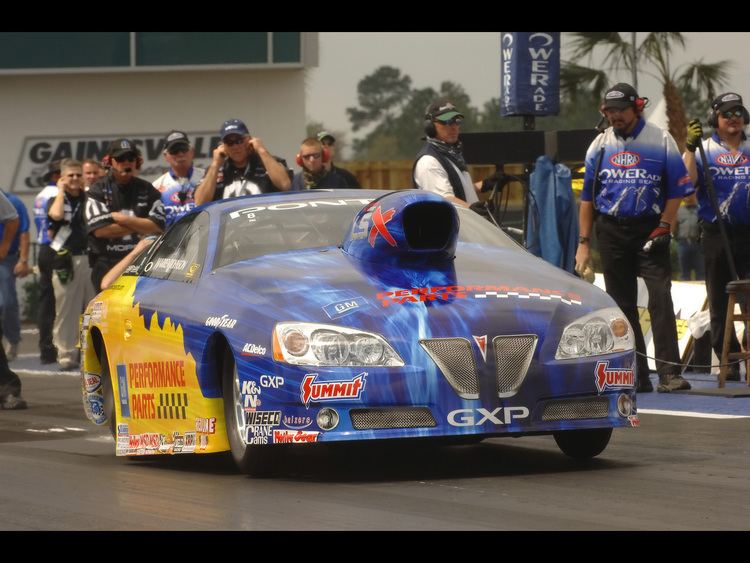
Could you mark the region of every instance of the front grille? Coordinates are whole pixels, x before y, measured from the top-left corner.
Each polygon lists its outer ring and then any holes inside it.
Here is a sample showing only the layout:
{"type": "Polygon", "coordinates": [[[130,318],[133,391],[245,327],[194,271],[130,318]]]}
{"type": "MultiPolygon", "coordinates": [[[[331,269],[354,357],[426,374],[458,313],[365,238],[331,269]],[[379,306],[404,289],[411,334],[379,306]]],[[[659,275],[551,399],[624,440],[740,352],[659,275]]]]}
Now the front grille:
{"type": "Polygon", "coordinates": [[[463,338],[420,339],[420,343],[440,369],[449,383],[460,397],[467,399],[479,399],[479,385],[474,357],[469,341],[463,338]]]}
{"type": "Polygon", "coordinates": [[[498,397],[506,397],[514,395],[524,380],[532,359],[539,338],[533,334],[525,335],[511,335],[497,336],[493,340],[496,362],[496,376],[498,397]]]}
{"type": "Polygon", "coordinates": [[[422,407],[414,408],[385,408],[363,409],[354,409],[350,410],[350,415],[353,427],[357,430],[403,428],[436,427],[436,422],[428,408],[422,407]]]}
{"type": "Polygon", "coordinates": [[[589,398],[567,399],[551,401],[546,404],[542,415],[542,421],[549,421],[587,419],[606,418],[609,413],[609,400],[605,397],[593,397],[589,398]]]}

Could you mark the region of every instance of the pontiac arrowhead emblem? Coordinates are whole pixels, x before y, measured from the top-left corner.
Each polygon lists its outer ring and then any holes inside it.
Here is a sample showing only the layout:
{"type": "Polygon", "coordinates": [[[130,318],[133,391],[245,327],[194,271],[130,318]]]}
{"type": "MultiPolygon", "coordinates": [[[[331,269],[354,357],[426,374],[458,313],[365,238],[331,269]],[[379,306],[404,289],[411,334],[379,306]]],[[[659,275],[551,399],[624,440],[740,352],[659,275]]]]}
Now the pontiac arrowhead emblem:
{"type": "Polygon", "coordinates": [[[478,336],[472,335],[474,339],[478,346],[484,360],[486,363],[486,351],[487,335],[478,336]]]}

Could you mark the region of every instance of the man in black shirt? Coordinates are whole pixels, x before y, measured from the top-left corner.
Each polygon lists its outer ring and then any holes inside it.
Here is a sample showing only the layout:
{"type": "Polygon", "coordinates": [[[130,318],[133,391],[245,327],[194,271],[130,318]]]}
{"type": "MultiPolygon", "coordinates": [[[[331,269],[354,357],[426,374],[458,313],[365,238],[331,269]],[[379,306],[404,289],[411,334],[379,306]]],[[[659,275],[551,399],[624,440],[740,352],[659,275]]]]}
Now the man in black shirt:
{"type": "Polygon", "coordinates": [[[165,216],[160,192],[150,183],[135,176],[139,156],[135,145],[127,139],[118,139],[111,144],[108,153],[111,167],[107,175],[94,183],[87,193],[85,213],[88,226],[89,260],[92,270],[91,279],[94,287],[98,288],[105,273],[131,251],[143,235],[158,234],[164,230],[165,216]]]}
{"type": "Polygon", "coordinates": [[[292,184],[292,190],[298,191],[308,189],[324,188],[333,189],[345,189],[349,187],[345,178],[338,173],[338,168],[329,170],[325,169],[325,164],[330,161],[330,154],[329,149],[325,147],[315,138],[307,138],[301,144],[300,151],[296,157],[296,163],[303,169],[295,175],[292,184]]]}
{"type": "Polygon", "coordinates": [[[361,186],[354,174],[345,169],[335,166],[334,161],[336,149],[335,146],[336,140],[334,136],[327,131],[322,131],[317,134],[317,138],[325,149],[326,147],[329,152],[329,158],[327,162],[324,162],[325,170],[334,172],[344,179],[347,188],[361,188],[361,186]]]}
{"type": "Polygon", "coordinates": [[[202,182],[195,192],[196,207],[215,200],[256,194],[290,190],[292,174],[283,159],[276,157],[269,152],[258,137],[251,136],[245,124],[240,119],[231,119],[224,122],[220,132],[222,141],[214,151],[212,163],[207,170],[202,182]]]}

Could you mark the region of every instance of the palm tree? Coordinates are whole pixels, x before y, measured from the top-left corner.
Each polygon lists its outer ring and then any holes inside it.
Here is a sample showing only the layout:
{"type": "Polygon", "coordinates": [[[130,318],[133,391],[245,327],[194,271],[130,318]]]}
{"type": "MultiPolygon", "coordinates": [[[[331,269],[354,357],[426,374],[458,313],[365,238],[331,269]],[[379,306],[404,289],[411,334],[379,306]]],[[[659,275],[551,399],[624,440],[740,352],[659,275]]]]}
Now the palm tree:
{"type": "MultiPolygon", "coordinates": [[[[726,60],[710,64],[700,61],[679,67],[673,71],[670,65],[670,56],[675,46],[685,48],[685,39],[680,32],[650,32],[637,49],[617,32],[573,32],[573,59],[577,61],[585,57],[591,57],[597,48],[606,48],[603,65],[611,71],[629,70],[634,73],[640,71],[655,77],[661,82],[665,100],[669,131],[676,141],[680,150],[684,150],[685,144],[687,119],[685,113],[682,91],[689,90],[710,101],[716,94],[716,88],[727,83],[730,62],[726,60]],[[648,62],[656,69],[655,74],[637,66],[640,61],[648,62]],[[684,68],[683,72],[678,75],[678,71],[684,68]]],[[[563,69],[570,68],[570,73],[561,72],[561,88],[565,93],[588,85],[597,100],[601,100],[603,70],[588,69],[591,82],[581,82],[587,76],[578,63],[564,63],[563,69]],[[563,83],[564,77],[578,82],[563,83]]]]}

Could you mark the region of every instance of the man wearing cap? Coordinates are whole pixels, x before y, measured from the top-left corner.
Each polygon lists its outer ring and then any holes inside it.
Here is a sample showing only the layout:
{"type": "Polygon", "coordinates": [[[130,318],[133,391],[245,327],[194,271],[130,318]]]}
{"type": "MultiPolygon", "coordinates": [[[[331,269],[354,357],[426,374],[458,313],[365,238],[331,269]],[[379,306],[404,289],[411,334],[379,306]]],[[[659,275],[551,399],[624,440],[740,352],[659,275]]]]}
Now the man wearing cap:
{"type": "Polygon", "coordinates": [[[600,109],[611,125],[593,141],[586,154],[584,183],[579,214],[580,237],[576,255],[576,271],[582,272],[590,260],[590,238],[595,227],[600,252],[606,289],[626,315],[635,334],[636,344],[637,390],[643,392],[652,391],[644,339],[640,325],[637,304],[637,276],[643,277],[649,294],[648,307],[651,317],[657,369],[659,376],[658,392],[667,392],[690,388],[689,383],[681,377],[680,357],[677,342],[676,323],[671,295],[670,234],[682,197],[695,192],[674,140],[668,132],[646,121],[642,115],[647,99],[639,97],[634,88],[626,83],[618,83],[607,91],[600,109]]]}
{"type": "Polygon", "coordinates": [[[40,359],[42,364],[56,363],[57,359],[57,351],[53,341],[53,326],[55,318],[55,300],[52,282],[53,261],[56,254],[49,246],[51,241],[48,232],[49,227],[47,215],[47,209],[48,201],[56,196],[58,192],[57,183],[60,177],[60,160],[56,160],[49,163],[48,172],[44,175],[43,179],[47,184],[34,199],[34,220],[37,231],[37,237],[36,241],[38,245],[37,262],[39,273],[39,293],[38,320],[40,359]]]}
{"type": "MultiPolygon", "coordinates": [[[[721,358],[728,298],[725,287],[732,279],[729,263],[722,240],[716,213],[707,193],[704,162],[695,156],[698,145],[702,144],[712,179],[721,218],[730,242],[731,250],[739,279],[747,279],[750,274],[750,147],[744,129],[750,120],[750,116],[739,93],[728,92],[717,96],[712,102],[708,123],[715,131],[708,139],[703,140],[703,131],[699,120],[695,119],[689,123],[686,150],[683,157],[691,179],[696,184],[698,204],[698,217],[701,229],[705,262],[706,284],[710,316],[711,343],[716,356],[721,358]]],[[[740,344],[733,329],[730,342],[730,352],[740,352],[740,344]]],[[[738,365],[734,364],[728,373],[727,380],[740,380],[738,365]]]]}
{"type": "Polygon", "coordinates": [[[165,137],[163,155],[170,167],[168,171],[153,182],[154,187],[160,191],[166,219],[166,226],[170,225],[195,207],[194,191],[203,179],[205,172],[203,168],[193,167],[194,151],[186,134],[181,131],[173,130],[165,137]]]}
{"type": "Polygon", "coordinates": [[[344,189],[349,188],[344,177],[338,174],[337,169],[326,170],[325,165],[330,161],[330,153],[317,138],[309,137],[302,142],[296,161],[303,169],[295,175],[292,182],[292,190],[299,190],[325,188],[332,189],[344,189]]]}
{"type": "Polygon", "coordinates": [[[471,204],[479,201],[481,182],[473,183],[464,158],[459,137],[461,124],[464,117],[449,100],[439,100],[429,105],[425,112],[425,125],[426,143],[416,157],[412,173],[414,187],[432,191],[459,205],[467,207],[471,204]]]}
{"type": "Polygon", "coordinates": [[[107,175],[94,183],[87,193],[85,212],[88,229],[89,251],[89,262],[92,269],[91,278],[94,288],[99,288],[106,272],[135,247],[141,236],[161,233],[165,225],[164,209],[160,193],[152,184],[136,176],[139,159],[138,152],[134,144],[129,139],[118,139],[111,144],[108,150],[108,154],[111,167],[107,175]]]}
{"type": "Polygon", "coordinates": [[[246,195],[283,191],[288,191],[291,187],[292,174],[283,159],[274,156],[267,150],[259,138],[251,136],[245,124],[240,119],[229,119],[223,123],[220,132],[221,142],[212,154],[212,163],[206,171],[204,178],[195,193],[195,204],[199,206],[211,201],[246,195]]]}
{"type": "Polygon", "coordinates": [[[335,156],[335,147],[336,139],[332,134],[326,131],[322,131],[317,134],[317,138],[323,146],[329,150],[329,156],[328,160],[323,162],[325,170],[335,172],[336,174],[344,179],[347,188],[361,188],[361,186],[354,174],[345,169],[335,166],[333,160],[335,156]]]}

